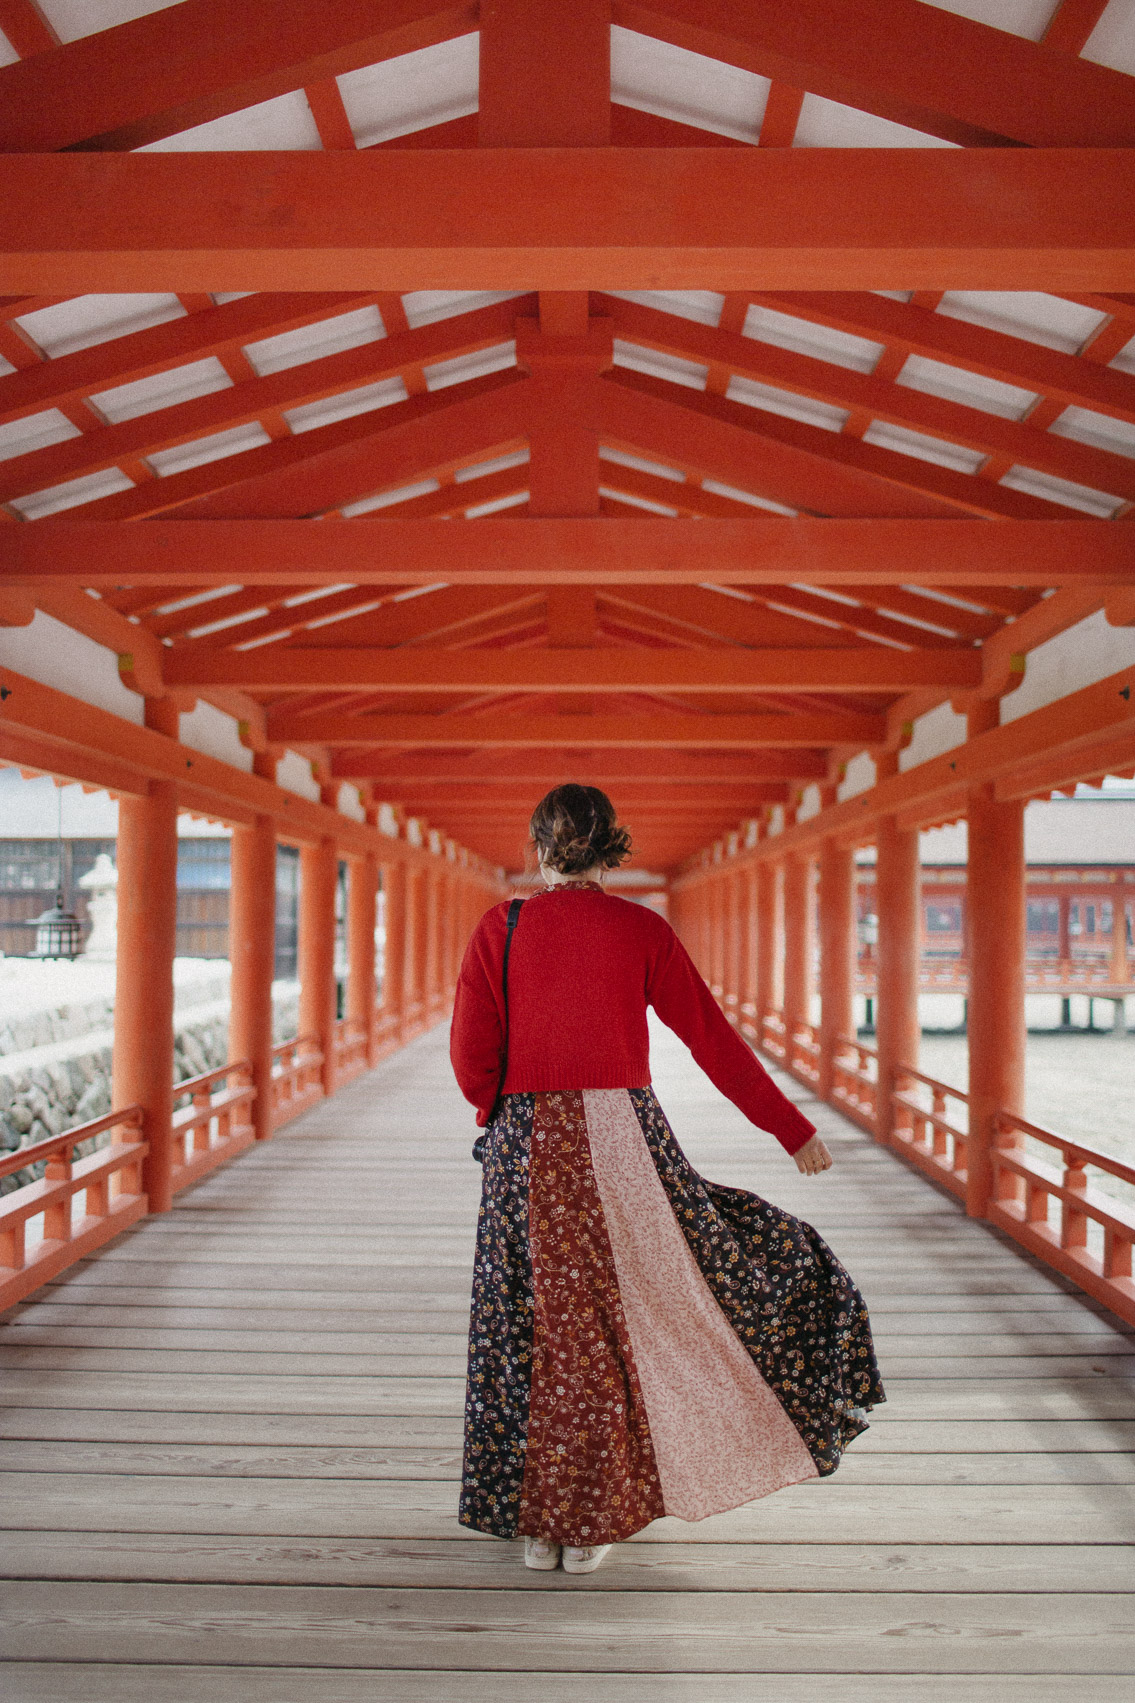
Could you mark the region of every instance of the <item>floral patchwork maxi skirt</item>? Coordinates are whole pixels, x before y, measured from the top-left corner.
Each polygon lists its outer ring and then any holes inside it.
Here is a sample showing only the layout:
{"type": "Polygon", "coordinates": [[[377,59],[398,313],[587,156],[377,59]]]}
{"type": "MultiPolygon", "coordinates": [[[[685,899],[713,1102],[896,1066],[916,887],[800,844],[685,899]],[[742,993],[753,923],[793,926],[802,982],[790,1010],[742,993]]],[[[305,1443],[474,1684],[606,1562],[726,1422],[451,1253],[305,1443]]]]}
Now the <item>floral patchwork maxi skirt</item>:
{"type": "Polygon", "coordinates": [[[506,1539],[522,1533],[580,1546],[623,1540],[665,1514],[694,1522],[789,1485],[835,1471],[843,1449],[865,1426],[863,1411],[884,1400],[864,1302],[846,1272],[814,1229],[750,1193],[709,1183],[688,1164],[650,1088],[511,1093],[482,1139],[483,1181],[472,1296],[460,1522],[506,1539]]]}

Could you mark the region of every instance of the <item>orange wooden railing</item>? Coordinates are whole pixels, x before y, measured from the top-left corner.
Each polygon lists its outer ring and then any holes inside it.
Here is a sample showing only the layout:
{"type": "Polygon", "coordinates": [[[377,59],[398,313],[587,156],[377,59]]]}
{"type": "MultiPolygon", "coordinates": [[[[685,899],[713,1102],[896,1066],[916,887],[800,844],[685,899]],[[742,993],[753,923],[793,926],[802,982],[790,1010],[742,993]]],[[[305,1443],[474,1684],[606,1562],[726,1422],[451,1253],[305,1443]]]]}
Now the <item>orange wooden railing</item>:
{"type": "Polygon", "coordinates": [[[299,1037],[273,1046],[272,1104],[272,1128],[279,1127],[318,1101],[323,1095],[322,1074],[323,1054],[316,1041],[309,1037],[299,1037]]]}
{"type": "Polygon", "coordinates": [[[254,1143],[255,1133],[251,1110],[256,1094],[248,1061],[237,1061],[175,1085],[176,1099],[189,1098],[190,1104],[175,1109],[172,1120],[172,1191],[177,1193],[254,1143]]]}
{"type": "Polygon", "coordinates": [[[782,1063],[786,1063],[788,1055],[788,1042],[786,1025],[780,1012],[774,1011],[764,1013],[759,1022],[760,1037],[758,1043],[761,1049],[782,1063]]]}
{"type": "Polygon", "coordinates": [[[968,1100],[965,1093],[904,1065],[896,1071],[890,1089],[894,1109],[893,1136],[896,1145],[915,1166],[964,1200],[966,1192],[968,1149],[968,1100]],[[946,1116],[949,1101],[955,1101],[966,1110],[966,1124],[963,1128],[946,1116]]]}
{"type": "Polygon", "coordinates": [[[0,1311],[6,1309],[145,1215],[148,1203],[142,1189],[141,1167],[149,1146],[140,1136],[143,1109],[135,1105],[111,1113],[0,1158],[0,1179],[43,1161],[46,1167],[41,1179],[17,1188],[0,1200],[0,1311]],[[110,1144],[74,1162],[75,1146],[109,1130],[110,1144]],[[27,1244],[27,1223],[43,1214],[43,1237],[29,1248],[27,1244]],[[82,1216],[75,1217],[75,1200],[83,1195],[82,1216]]]}
{"type": "Polygon", "coordinates": [[[832,1067],[833,1082],[832,1097],[846,1115],[869,1132],[874,1133],[877,1113],[877,1079],[878,1059],[876,1050],[853,1037],[839,1036],[837,1040],[832,1067]]]}
{"type": "Polygon", "coordinates": [[[786,1066],[797,1079],[810,1086],[815,1086],[819,1083],[821,1050],[818,1028],[810,1023],[798,1021],[786,1027],[786,1066]]]}
{"type": "Polygon", "coordinates": [[[1085,1143],[1072,1141],[1004,1111],[995,1118],[997,1140],[992,1153],[994,1183],[988,1217],[1029,1251],[1065,1275],[1129,1323],[1135,1324],[1135,1284],[1132,1280],[1132,1250],[1135,1239],[1135,1168],[1085,1143]],[[1121,1184],[1123,1200],[1092,1186],[1087,1175],[1090,1168],[1121,1184]],[[1028,1150],[1029,1141],[1059,1154],[1059,1164],[1052,1164],[1028,1150]]]}
{"type": "Polygon", "coordinates": [[[366,1070],[368,1062],[368,1036],[365,1028],[349,1019],[343,1019],[336,1022],[333,1033],[336,1084],[341,1085],[366,1070]]]}

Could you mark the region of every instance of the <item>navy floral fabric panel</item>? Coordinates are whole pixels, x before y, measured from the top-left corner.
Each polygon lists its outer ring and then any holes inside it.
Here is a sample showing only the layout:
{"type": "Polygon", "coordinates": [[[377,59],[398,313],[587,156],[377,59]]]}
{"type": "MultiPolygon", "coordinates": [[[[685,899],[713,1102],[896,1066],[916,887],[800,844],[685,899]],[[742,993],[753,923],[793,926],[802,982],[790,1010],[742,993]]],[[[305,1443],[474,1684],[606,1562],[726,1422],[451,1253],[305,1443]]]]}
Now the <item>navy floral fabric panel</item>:
{"type": "Polygon", "coordinates": [[[531,1092],[505,1095],[499,1113],[479,1140],[483,1153],[483,1184],[473,1278],[465,1417],[465,1446],[459,1518],[461,1524],[504,1538],[516,1536],[525,1463],[531,1386],[533,1331],[533,1302],[529,1239],[529,1160],[535,1096],[531,1092]]]}
{"type": "Polygon", "coordinates": [[[631,1089],[630,1096],[674,1213],[708,1285],[760,1371],[795,1424],[822,1477],[835,1471],[845,1446],[867,1426],[859,1411],[885,1401],[874,1352],[866,1305],[848,1273],[813,1228],[753,1194],[707,1182],[693,1169],[680,1147],[651,1088],[631,1089]]]}

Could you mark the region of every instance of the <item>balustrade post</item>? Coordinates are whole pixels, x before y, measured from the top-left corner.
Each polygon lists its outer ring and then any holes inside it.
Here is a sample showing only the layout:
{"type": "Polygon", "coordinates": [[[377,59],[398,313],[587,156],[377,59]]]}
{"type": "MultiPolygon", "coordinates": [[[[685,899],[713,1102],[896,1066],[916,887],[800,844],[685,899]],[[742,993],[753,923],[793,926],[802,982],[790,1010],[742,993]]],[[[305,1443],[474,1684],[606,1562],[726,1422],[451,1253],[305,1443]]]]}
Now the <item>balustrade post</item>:
{"type": "Polygon", "coordinates": [[[407,865],[406,883],[405,1020],[403,1030],[404,1039],[421,1028],[425,990],[425,891],[425,876],[420,864],[407,865]]]}
{"type": "Polygon", "coordinates": [[[234,825],[231,844],[230,957],[232,967],[228,1057],[232,1060],[248,1060],[256,1095],[250,1114],[258,1141],[268,1138],[273,1129],[273,1037],[272,986],[275,962],[276,843],[274,819],[267,815],[257,815],[251,826],[234,825]]]}
{"type": "Polygon", "coordinates": [[[383,982],[383,1013],[395,1020],[397,1034],[401,1039],[405,1030],[406,1007],[406,942],[407,896],[406,864],[399,860],[384,863],[382,868],[384,931],[383,982]]]}
{"type": "Polygon", "coordinates": [[[347,919],[348,970],[346,1014],[351,1026],[362,1029],[366,1038],[366,1057],[368,1068],[377,1060],[377,1039],[375,1029],[376,986],[375,975],[375,936],[378,872],[377,853],[368,852],[351,862],[348,886],[347,919]]]}
{"type": "Polygon", "coordinates": [[[431,1025],[436,1016],[440,998],[440,978],[439,973],[441,874],[436,855],[431,855],[424,871],[424,996],[426,1025],[431,1025]]]}
{"type": "Polygon", "coordinates": [[[778,866],[773,860],[764,860],[758,866],[757,979],[757,1017],[758,1035],[765,1019],[781,1005],[780,951],[781,913],[781,888],[778,866]]]}
{"type": "Polygon", "coordinates": [[[755,1024],[757,1012],[757,868],[751,864],[741,872],[739,878],[739,927],[740,939],[739,962],[739,1023],[751,1025],[755,1024]]]}
{"type": "Polygon", "coordinates": [[[314,844],[306,844],[301,847],[298,945],[300,989],[299,1012],[299,1036],[315,1038],[322,1054],[321,1081],[325,1095],[335,1092],[335,1028],[337,1008],[335,971],[336,891],[338,876],[338,851],[334,839],[327,837],[314,844]]]}
{"type": "Polygon", "coordinates": [[[137,1103],[143,1107],[142,1137],[149,1143],[149,1154],[143,1164],[143,1186],[151,1213],[167,1211],[172,1203],[172,1134],[174,1055],[173,1011],[174,1005],[173,964],[176,949],[177,877],[177,790],[174,782],[151,781],[145,794],[120,799],[117,844],[117,951],[111,1100],[116,1107],[137,1103]]]}
{"type": "Polygon", "coordinates": [[[830,1099],[834,1085],[834,1070],[840,1035],[854,1038],[854,984],[856,939],[854,851],[828,839],[823,842],[820,859],[819,914],[821,1015],[818,1093],[822,1099],[830,1099]]]}
{"type": "Polygon", "coordinates": [[[876,877],[878,922],[876,1023],[878,1066],[876,1133],[879,1140],[890,1144],[896,1131],[892,1098],[897,1070],[903,1066],[917,1068],[920,1037],[918,1006],[920,877],[918,832],[899,827],[894,817],[884,817],[878,827],[876,877]]]}
{"type": "Polygon", "coordinates": [[[993,1121],[999,1111],[1024,1114],[1026,1020],[1025,1015],[1026,885],[1023,802],[997,802],[989,785],[972,789],[968,801],[968,853],[967,892],[972,920],[968,1010],[969,1116],[966,1205],[971,1216],[986,1216],[993,1188],[992,1148],[997,1139],[993,1121]]]}
{"type": "Polygon", "coordinates": [[[740,912],[740,873],[732,868],[723,874],[723,949],[722,953],[723,971],[723,1001],[726,1014],[735,1025],[740,1024],[740,965],[741,943],[740,912]]]}
{"type": "Polygon", "coordinates": [[[809,1022],[810,938],[810,891],[811,862],[805,857],[796,855],[787,857],[784,873],[783,927],[784,931],[784,1016],[786,1030],[787,1062],[791,1060],[793,1041],[798,1026],[809,1022]]]}

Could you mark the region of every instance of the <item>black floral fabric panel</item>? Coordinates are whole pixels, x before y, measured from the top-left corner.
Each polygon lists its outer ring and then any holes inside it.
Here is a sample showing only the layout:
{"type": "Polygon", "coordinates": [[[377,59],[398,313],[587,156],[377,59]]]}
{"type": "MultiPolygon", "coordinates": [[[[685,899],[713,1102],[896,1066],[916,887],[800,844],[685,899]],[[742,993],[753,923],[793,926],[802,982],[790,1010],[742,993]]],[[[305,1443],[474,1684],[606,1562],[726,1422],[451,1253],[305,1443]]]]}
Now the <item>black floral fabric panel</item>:
{"type": "Polygon", "coordinates": [[[483,1156],[483,1182],[475,1258],[469,1341],[463,1474],[458,1520],[463,1525],[507,1539],[517,1534],[527,1443],[533,1343],[533,1301],[529,1238],[529,1165],[535,1094],[519,1093],[504,1096],[498,1114],[478,1142],[483,1156]]]}
{"type": "Polygon", "coordinates": [[[651,1088],[632,1089],[629,1094],[677,1220],[711,1291],[798,1430],[822,1477],[835,1471],[846,1445],[867,1427],[861,1412],[886,1400],[874,1353],[866,1304],[848,1274],[815,1229],[751,1193],[707,1182],[693,1169],[680,1147],[651,1088]]]}

